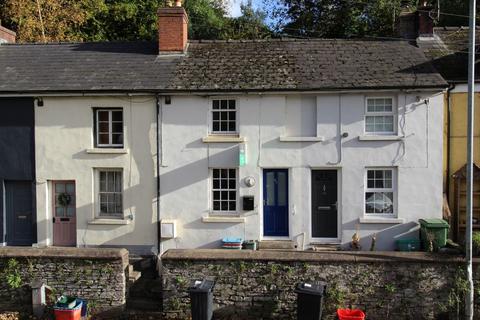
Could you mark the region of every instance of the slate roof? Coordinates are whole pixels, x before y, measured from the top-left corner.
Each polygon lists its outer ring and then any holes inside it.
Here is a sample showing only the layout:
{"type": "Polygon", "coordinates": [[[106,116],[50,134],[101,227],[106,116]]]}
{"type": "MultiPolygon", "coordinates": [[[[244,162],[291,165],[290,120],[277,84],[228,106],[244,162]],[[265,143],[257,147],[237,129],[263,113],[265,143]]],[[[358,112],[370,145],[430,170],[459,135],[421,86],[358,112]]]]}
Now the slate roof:
{"type": "Polygon", "coordinates": [[[0,91],[7,92],[58,91],[123,91],[146,90],[162,90],[171,79],[176,64],[181,58],[170,56],[158,56],[158,44],[151,42],[99,42],[95,43],[30,44],[0,45],[0,91]]]}
{"type": "MultiPolygon", "coordinates": [[[[424,38],[417,41],[418,45],[424,52],[427,58],[431,59],[432,63],[437,71],[449,82],[456,83],[463,83],[468,81],[468,59],[469,27],[439,27],[434,29],[434,37],[430,39],[424,38]]],[[[476,32],[476,40],[478,44],[476,50],[476,60],[480,58],[479,50],[480,46],[480,32],[476,32]]],[[[477,80],[480,80],[480,71],[477,67],[475,76],[477,80]]]]}
{"type": "Polygon", "coordinates": [[[426,59],[421,50],[404,41],[362,40],[321,40],[317,39],[303,40],[290,39],[286,40],[246,41],[191,41],[186,56],[157,55],[157,43],[143,42],[126,43],[122,42],[54,44],[0,45],[0,92],[76,91],[253,91],[364,89],[397,88],[422,88],[445,87],[446,83],[426,59]]]}

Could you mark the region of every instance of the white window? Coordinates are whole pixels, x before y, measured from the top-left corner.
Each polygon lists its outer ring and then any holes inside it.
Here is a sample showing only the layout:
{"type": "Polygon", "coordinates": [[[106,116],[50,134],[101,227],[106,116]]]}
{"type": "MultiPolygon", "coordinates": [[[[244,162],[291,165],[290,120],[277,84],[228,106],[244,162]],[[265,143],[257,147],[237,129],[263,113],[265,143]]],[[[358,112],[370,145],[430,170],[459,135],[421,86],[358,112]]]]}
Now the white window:
{"type": "Polygon", "coordinates": [[[108,217],[113,218],[123,218],[123,173],[121,169],[99,169],[97,172],[97,180],[98,190],[97,195],[98,207],[98,216],[102,218],[108,217]]]}
{"type": "Polygon", "coordinates": [[[393,102],[393,98],[367,98],[366,102],[365,125],[365,132],[368,134],[377,134],[381,135],[394,134],[396,131],[395,115],[393,102]]]}
{"type": "Polygon", "coordinates": [[[212,169],[212,200],[213,202],[212,211],[216,213],[237,213],[237,170],[231,168],[229,169],[212,169]]]}
{"type": "Polygon", "coordinates": [[[95,130],[96,134],[95,137],[96,147],[123,147],[123,110],[119,109],[95,109],[95,130]]]}
{"type": "Polygon", "coordinates": [[[396,182],[394,169],[378,168],[370,168],[366,170],[365,206],[365,214],[370,215],[395,215],[395,186],[396,182]]]}
{"type": "Polygon", "coordinates": [[[236,100],[230,99],[216,99],[212,101],[212,122],[211,133],[220,134],[231,134],[237,132],[237,127],[236,100]]]}

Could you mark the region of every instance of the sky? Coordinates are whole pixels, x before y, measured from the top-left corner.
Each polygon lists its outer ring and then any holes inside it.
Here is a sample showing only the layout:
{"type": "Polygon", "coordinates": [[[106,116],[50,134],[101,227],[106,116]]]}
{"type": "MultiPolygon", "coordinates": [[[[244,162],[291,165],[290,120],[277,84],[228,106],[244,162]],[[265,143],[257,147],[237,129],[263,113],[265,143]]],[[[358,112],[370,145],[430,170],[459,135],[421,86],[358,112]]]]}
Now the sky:
{"type": "MultiPolygon", "coordinates": [[[[230,15],[233,17],[237,17],[241,15],[240,6],[243,0],[231,0],[229,1],[230,11],[230,15]]],[[[261,7],[262,1],[263,0],[252,0],[252,1],[254,8],[258,8],[261,7]]]]}

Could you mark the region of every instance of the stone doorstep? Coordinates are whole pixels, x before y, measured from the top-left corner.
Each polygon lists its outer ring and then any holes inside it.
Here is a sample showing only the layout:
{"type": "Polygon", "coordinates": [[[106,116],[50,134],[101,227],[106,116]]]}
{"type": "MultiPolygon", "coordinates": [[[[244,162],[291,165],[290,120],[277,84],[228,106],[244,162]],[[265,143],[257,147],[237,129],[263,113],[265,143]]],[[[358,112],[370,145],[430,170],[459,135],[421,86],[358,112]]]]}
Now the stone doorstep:
{"type": "Polygon", "coordinates": [[[296,250],[294,242],[290,240],[263,240],[259,242],[258,249],[261,250],[296,250]]]}

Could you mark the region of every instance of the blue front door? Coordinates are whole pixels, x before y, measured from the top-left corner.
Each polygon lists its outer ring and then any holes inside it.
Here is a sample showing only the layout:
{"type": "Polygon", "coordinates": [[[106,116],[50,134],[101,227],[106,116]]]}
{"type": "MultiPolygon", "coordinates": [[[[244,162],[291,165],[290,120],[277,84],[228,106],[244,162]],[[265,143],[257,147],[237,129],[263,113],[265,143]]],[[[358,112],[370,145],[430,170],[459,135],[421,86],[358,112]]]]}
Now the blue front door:
{"type": "Polygon", "coordinates": [[[263,209],[264,223],[264,236],[289,236],[288,211],[288,169],[264,169],[263,174],[263,201],[264,205],[263,209]]]}

